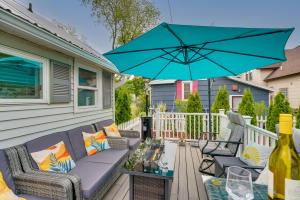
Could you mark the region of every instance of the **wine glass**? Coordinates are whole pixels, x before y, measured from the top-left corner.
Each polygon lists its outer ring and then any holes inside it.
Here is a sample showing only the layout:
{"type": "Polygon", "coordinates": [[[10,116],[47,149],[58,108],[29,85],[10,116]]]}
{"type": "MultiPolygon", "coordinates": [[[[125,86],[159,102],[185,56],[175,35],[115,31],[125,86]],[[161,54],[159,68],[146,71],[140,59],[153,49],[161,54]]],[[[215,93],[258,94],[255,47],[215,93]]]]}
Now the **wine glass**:
{"type": "Polygon", "coordinates": [[[167,168],[168,162],[168,160],[165,154],[163,153],[160,158],[160,164],[159,164],[163,174],[166,174],[168,171],[168,166],[167,168]]]}
{"type": "Polygon", "coordinates": [[[251,172],[247,170],[240,167],[234,166],[230,167],[229,166],[227,173],[226,190],[228,193],[228,199],[237,200],[250,200],[254,198],[252,182],[251,172]]]}
{"type": "Polygon", "coordinates": [[[147,137],[145,141],[145,143],[148,149],[149,149],[150,145],[151,147],[152,139],[149,137],[147,137]]]}

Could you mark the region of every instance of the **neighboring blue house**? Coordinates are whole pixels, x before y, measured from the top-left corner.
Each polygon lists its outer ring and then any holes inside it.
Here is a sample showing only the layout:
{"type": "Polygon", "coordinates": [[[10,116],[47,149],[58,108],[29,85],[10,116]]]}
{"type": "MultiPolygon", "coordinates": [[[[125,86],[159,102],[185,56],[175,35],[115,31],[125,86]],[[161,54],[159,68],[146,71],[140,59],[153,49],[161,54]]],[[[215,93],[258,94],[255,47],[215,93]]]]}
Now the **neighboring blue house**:
{"type": "MultiPolygon", "coordinates": [[[[194,92],[198,92],[200,96],[204,111],[207,111],[208,107],[208,99],[207,80],[203,79],[204,80],[190,81],[162,80],[158,80],[150,82],[151,88],[151,107],[157,107],[158,104],[162,102],[167,105],[167,111],[171,112],[176,111],[176,107],[175,102],[176,99],[187,100],[189,93],[194,92]]],[[[241,100],[245,88],[250,88],[252,92],[255,102],[264,101],[268,107],[269,103],[269,97],[273,90],[267,87],[254,84],[235,77],[225,77],[223,78],[217,78],[212,80],[211,98],[213,102],[218,90],[218,87],[221,86],[226,85],[230,96],[229,95],[230,106],[231,110],[236,111],[241,100]]]]}

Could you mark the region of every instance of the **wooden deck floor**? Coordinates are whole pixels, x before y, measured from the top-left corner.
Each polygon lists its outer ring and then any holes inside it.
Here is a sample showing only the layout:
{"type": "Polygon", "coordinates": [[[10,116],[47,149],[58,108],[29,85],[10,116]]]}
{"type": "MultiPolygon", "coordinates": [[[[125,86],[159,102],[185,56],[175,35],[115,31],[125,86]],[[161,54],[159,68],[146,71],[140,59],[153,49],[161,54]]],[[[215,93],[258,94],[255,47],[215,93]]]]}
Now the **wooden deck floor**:
{"type": "MultiPolygon", "coordinates": [[[[199,148],[192,147],[188,144],[184,147],[181,146],[177,149],[176,158],[174,176],[171,193],[171,200],[205,200],[207,199],[204,191],[204,187],[201,174],[198,170],[201,160],[201,154],[199,148]]],[[[122,175],[116,182],[110,190],[106,195],[104,199],[107,200],[129,200],[129,180],[128,175],[122,175]]]]}

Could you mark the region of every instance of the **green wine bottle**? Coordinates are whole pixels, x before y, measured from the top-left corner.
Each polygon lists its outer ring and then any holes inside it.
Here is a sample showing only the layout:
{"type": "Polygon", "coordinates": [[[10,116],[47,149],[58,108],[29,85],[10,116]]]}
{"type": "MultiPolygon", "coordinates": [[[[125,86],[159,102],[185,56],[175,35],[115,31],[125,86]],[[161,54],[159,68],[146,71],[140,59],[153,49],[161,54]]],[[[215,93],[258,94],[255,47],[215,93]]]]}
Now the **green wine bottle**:
{"type": "Polygon", "coordinates": [[[272,152],[269,159],[268,185],[268,198],[274,200],[282,199],[289,200],[300,200],[300,158],[295,149],[293,140],[292,135],[292,115],[288,114],[280,114],[279,123],[279,139],[277,144],[275,148],[272,152]]]}

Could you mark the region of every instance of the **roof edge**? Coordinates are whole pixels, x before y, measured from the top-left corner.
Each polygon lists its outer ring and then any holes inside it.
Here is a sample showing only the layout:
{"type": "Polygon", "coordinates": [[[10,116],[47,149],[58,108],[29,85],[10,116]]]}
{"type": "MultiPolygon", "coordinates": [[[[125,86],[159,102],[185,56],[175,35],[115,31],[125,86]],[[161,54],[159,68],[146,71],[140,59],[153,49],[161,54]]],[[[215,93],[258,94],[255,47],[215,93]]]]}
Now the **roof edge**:
{"type": "Polygon", "coordinates": [[[226,77],[228,78],[234,81],[235,81],[248,85],[262,89],[274,92],[275,90],[271,88],[264,86],[259,85],[248,81],[243,80],[239,78],[234,77],[230,76],[232,77],[226,77]]]}
{"type": "Polygon", "coordinates": [[[16,32],[32,36],[37,39],[44,42],[56,47],[60,49],[76,55],[96,64],[114,73],[119,73],[118,69],[112,63],[104,62],[98,57],[75,45],[65,40],[34,24],[2,8],[0,10],[0,24],[4,26],[9,27],[16,31],[16,32]]]}

